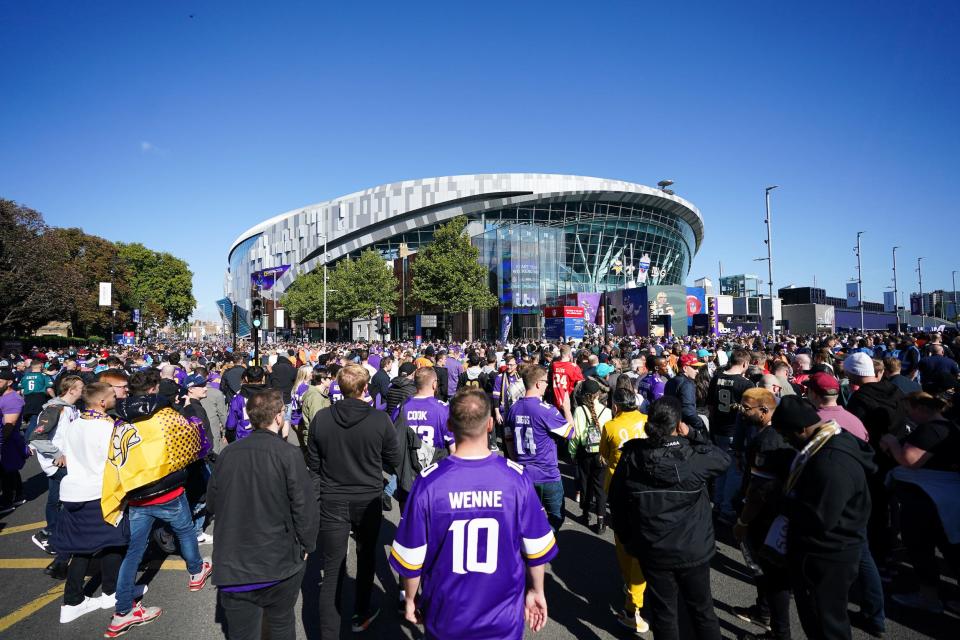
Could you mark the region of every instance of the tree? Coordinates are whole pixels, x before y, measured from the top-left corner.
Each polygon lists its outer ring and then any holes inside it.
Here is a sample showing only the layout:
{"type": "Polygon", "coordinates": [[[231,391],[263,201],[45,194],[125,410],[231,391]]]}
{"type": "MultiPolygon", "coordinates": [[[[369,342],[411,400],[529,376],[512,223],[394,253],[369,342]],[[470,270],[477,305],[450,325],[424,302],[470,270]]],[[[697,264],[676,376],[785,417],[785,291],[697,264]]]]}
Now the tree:
{"type": "Polygon", "coordinates": [[[0,331],[26,332],[34,330],[49,321],[68,317],[77,280],[76,275],[63,264],[67,249],[63,240],[51,234],[40,213],[10,200],[0,199],[0,331]]]}
{"type": "Polygon", "coordinates": [[[88,234],[78,228],[52,228],[49,233],[62,241],[66,247],[65,265],[77,279],[69,317],[75,335],[110,335],[116,330],[122,329],[130,320],[129,289],[126,266],[121,262],[117,244],[100,237],[88,234]],[[99,282],[111,282],[114,303],[112,307],[99,306],[99,282]]]}
{"type": "Polygon", "coordinates": [[[397,279],[387,266],[382,257],[375,250],[367,249],[355,260],[350,259],[340,260],[329,274],[328,308],[330,317],[345,320],[355,318],[372,318],[379,314],[391,314],[396,312],[396,307],[399,296],[397,279]]]}
{"type": "Polygon", "coordinates": [[[196,301],[192,293],[192,274],[186,262],[166,252],[156,252],[139,243],[127,244],[120,243],[119,248],[120,268],[124,269],[129,286],[129,304],[140,308],[142,321],[145,325],[175,323],[188,319],[196,305],[196,301]]]}
{"type": "Polygon", "coordinates": [[[457,313],[477,309],[489,309],[497,304],[497,297],[490,292],[488,284],[489,273],[487,269],[479,263],[479,248],[472,245],[464,232],[467,224],[466,216],[458,216],[435,230],[433,241],[421,249],[412,264],[412,285],[411,298],[423,307],[437,307],[442,308],[445,316],[447,312],[457,313]]]}
{"type": "Polygon", "coordinates": [[[299,323],[313,321],[320,323],[323,319],[323,270],[319,269],[301,276],[297,278],[281,297],[280,302],[294,320],[299,323]]]}

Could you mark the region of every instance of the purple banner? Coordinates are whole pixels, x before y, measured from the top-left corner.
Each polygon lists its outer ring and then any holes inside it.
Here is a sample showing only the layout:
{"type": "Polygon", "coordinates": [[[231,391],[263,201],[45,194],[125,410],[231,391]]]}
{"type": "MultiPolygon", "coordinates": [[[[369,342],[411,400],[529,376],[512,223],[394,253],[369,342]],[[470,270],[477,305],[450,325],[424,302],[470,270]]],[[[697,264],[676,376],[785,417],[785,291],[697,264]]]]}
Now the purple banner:
{"type": "Polygon", "coordinates": [[[290,265],[279,265],[281,266],[261,270],[251,273],[251,285],[265,291],[272,289],[277,280],[283,276],[290,267],[290,265]]]}

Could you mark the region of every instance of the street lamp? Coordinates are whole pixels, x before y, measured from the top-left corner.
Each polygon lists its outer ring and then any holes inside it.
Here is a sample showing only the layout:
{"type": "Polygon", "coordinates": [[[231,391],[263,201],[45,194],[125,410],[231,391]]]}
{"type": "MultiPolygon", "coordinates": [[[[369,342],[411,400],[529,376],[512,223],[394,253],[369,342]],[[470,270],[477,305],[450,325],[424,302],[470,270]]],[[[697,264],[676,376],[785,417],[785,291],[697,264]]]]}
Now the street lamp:
{"type": "Polygon", "coordinates": [[[953,302],[954,304],[954,320],[956,326],[958,322],[957,294],[956,283],[955,278],[957,271],[953,269],[952,274],[953,302]]]}
{"type": "MultiPolygon", "coordinates": [[[[327,288],[328,284],[327,279],[327,265],[328,261],[327,244],[327,233],[323,233],[318,236],[323,239],[324,250],[323,257],[323,319],[322,338],[325,345],[327,341],[327,288]]],[[[324,223],[326,227],[326,218],[325,216],[324,223]]]]}
{"type": "Polygon", "coordinates": [[[918,257],[917,262],[917,268],[919,288],[921,318],[921,330],[925,330],[925,311],[922,284],[922,267],[921,262],[925,257],[918,257]]]}
{"type": "Polygon", "coordinates": [[[767,235],[766,243],[767,247],[768,275],[768,280],[770,303],[770,325],[772,334],[776,337],[775,314],[774,310],[773,287],[772,237],[770,199],[770,192],[778,187],[778,185],[772,185],[765,188],[766,219],[765,220],[767,235]]]}
{"type": "Polygon", "coordinates": [[[892,249],[893,259],[893,279],[894,299],[894,303],[896,319],[896,330],[898,337],[901,333],[899,310],[898,290],[897,277],[896,253],[898,246],[894,246],[892,249]]]}
{"type": "Polygon", "coordinates": [[[865,332],[864,317],[864,304],[862,290],[861,250],[860,239],[864,231],[857,231],[857,244],[855,249],[857,258],[857,267],[858,275],[857,279],[858,289],[858,301],[860,309],[861,329],[861,334],[865,332]]]}

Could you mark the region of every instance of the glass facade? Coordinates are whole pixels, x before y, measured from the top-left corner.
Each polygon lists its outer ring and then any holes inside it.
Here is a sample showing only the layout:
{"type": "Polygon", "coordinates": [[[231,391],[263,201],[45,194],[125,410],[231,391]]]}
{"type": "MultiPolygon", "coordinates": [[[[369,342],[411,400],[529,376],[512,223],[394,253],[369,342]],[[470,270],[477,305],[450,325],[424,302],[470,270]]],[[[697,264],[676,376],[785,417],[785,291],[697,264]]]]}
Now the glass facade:
{"type": "MultiPolygon", "coordinates": [[[[521,311],[553,303],[561,295],[578,292],[594,292],[621,289],[631,280],[640,284],[667,285],[683,284],[697,246],[693,229],[677,216],[650,207],[608,202],[563,202],[529,206],[518,206],[470,214],[469,219],[480,224],[481,233],[473,237],[474,244],[480,248],[481,260],[492,272],[491,289],[497,293],[502,305],[521,311]]],[[[432,240],[435,227],[425,227],[399,234],[370,246],[386,259],[397,259],[404,243],[412,253],[432,240]]],[[[357,257],[360,250],[349,255],[357,257]]]]}

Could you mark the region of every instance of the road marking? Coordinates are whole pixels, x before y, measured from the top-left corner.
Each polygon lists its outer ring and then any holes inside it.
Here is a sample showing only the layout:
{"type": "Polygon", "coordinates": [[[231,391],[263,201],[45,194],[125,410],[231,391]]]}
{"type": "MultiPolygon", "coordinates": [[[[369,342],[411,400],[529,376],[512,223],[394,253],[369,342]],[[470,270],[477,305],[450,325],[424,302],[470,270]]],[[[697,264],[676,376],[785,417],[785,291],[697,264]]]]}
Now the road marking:
{"type": "MultiPolygon", "coordinates": [[[[52,561],[51,559],[33,558],[8,558],[6,559],[0,559],[0,570],[7,569],[42,569],[47,567],[52,561]]],[[[181,559],[167,558],[160,567],[160,570],[167,571],[186,571],[186,567],[185,562],[181,559]]]]}
{"type": "Polygon", "coordinates": [[[11,613],[0,618],[0,634],[12,626],[32,615],[50,603],[55,601],[61,598],[64,591],[65,585],[61,583],[52,588],[34,600],[20,607],[11,613]]]}
{"type": "Polygon", "coordinates": [[[45,521],[11,527],[7,527],[0,531],[0,536],[29,531],[42,528],[46,525],[45,521]]]}

